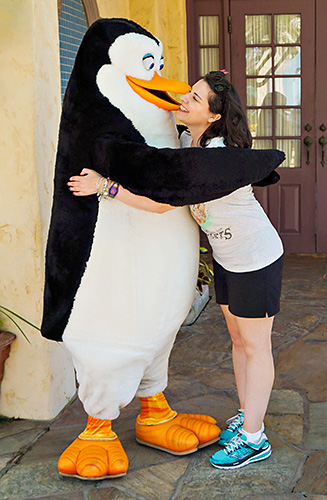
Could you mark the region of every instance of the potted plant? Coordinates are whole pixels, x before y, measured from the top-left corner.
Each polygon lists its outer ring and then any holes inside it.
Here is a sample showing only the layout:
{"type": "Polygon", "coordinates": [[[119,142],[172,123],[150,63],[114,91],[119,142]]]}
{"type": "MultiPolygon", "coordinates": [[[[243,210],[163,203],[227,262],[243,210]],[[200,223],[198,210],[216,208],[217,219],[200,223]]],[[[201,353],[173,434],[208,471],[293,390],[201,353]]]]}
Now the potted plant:
{"type": "MultiPolygon", "coordinates": [[[[0,384],[3,378],[4,368],[4,364],[9,355],[12,342],[16,339],[16,335],[10,332],[0,330],[0,384]]],[[[36,329],[39,330],[39,328],[14,312],[1,305],[0,306],[0,314],[2,314],[11,320],[22,334],[29,344],[30,342],[28,338],[22,329],[14,318],[17,318],[36,329]]],[[[0,318],[0,328],[3,323],[0,318]]]]}
{"type": "MultiPolygon", "coordinates": [[[[183,326],[189,326],[193,324],[199,316],[209,301],[210,300],[209,291],[209,286],[212,280],[213,273],[209,266],[204,260],[200,259],[199,264],[199,269],[197,285],[195,293],[195,297],[193,303],[189,312],[186,318],[183,323],[183,326]]],[[[207,249],[204,247],[200,247],[200,253],[207,253],[207,249]]]]}

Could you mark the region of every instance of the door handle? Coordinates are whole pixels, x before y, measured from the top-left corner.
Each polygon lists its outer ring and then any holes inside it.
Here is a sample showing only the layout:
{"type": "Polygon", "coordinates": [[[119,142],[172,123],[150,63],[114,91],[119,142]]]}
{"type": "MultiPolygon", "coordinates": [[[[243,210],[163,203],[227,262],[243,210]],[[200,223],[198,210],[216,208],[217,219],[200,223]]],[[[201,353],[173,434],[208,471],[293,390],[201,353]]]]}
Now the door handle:
{"type": "Polygon", "coordinates": [[[321,164],[323,168],[325,164],[324,156],[325,152],[324,150],[325,146],[327,143],[327,138],[325,136],[321,136],[318,141],[319,143],[322,147],[322,153],[321,164]]]}
{"type": "Polygon", "coordinates": [[[306,136],[303,141],[307,149],[307,159],[306,164],[309,165],[310,163],[310,157],[309,159],[310,153],[310,147],[313,141],[311,137],[307,136],[306,136]]]}

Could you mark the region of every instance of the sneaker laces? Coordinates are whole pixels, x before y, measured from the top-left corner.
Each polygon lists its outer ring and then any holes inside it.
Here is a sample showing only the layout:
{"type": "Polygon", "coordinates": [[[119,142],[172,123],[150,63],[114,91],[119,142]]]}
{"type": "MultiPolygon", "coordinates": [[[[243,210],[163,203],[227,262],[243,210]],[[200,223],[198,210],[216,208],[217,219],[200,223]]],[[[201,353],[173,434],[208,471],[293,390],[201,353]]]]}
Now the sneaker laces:
{"type": "Polygon", "coordinates": [[[232,438],[225,448],[226,455],[227,454],[233,453],[237,450],[245,446],[246,446],[246,444],[242,439],[240,435],[241,434],[238,434],[232,438]]]}
{"type": "Polygon", "coordinates": [[[244,414],[240,412],[234,417],[232,417],[225,423],[229,423],[228,428],[228,430],[234,431],[236,430],[243,425],[244,419],[244,414]]]}

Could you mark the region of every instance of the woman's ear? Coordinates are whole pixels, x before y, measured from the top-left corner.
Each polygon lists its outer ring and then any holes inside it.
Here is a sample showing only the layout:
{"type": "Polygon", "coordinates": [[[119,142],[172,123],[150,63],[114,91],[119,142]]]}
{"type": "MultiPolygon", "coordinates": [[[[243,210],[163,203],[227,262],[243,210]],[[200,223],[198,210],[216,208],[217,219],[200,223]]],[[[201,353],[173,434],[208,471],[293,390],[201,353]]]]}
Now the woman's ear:
{"type": "Polygon", "coordinates": [[[208,117],[208,122],[212,123],[221,119],[221,114],[217,113],[219,114],[211,114],[209,118],[208,117]]]}

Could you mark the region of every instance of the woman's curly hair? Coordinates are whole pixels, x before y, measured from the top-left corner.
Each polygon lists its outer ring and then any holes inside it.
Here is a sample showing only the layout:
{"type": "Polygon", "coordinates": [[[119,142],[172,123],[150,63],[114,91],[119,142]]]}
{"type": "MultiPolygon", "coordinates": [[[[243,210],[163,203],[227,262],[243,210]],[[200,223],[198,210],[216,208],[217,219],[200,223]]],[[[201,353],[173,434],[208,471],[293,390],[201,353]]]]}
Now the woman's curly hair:
{"type": "Polygon", "coordinates": [[[209,86],[211,90],[208,98],[209,108],[212,113],[221,115],[221,118],[212,123],[205,131],[199,139],[199,146],[204,147],[207,145],[209,140],[215,137],[223,137],[226,146],[231,147],[251,148],[252,144],[252,137],[248,125],[246,116],[242,106],[240,98],[234,86],[227,80],[224,72],[220,71],[211,71],[202,78],[209,86]]]}

